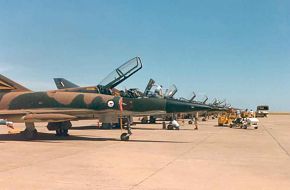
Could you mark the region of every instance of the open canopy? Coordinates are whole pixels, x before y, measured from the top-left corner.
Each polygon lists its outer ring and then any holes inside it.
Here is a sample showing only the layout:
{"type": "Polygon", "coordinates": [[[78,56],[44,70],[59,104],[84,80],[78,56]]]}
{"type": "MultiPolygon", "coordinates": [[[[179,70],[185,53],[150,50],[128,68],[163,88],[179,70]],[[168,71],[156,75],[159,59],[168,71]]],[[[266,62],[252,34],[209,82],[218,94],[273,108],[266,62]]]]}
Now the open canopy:
{"type": "Polygon", "coordinates": [[[174,84],[170,86],[166,91],[164,95],[166,98],[173,98],[173,97],[177,92],[178,91],[176,85],[174,85],[174,84]]]}
{"type": "Polygon", "coordinates": [[[136,57],[128,61],[116,69],[112,72],[104,79],[102,81],[99,85],[100,86],[103,88],[107,89],[111,89],[115,87],[131,76],[142,68],[142,63],[140,58],[138,57],[136,57]]]}

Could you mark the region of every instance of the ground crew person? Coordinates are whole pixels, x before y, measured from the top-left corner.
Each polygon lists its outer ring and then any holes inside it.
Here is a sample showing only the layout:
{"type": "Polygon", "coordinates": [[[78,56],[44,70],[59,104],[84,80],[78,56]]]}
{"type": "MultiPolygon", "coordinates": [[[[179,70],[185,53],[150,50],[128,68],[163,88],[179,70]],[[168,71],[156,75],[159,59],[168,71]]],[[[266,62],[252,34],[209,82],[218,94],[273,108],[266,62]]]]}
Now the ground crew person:
{"type": "Polygon", "coordinates": [[[250,117],[252,117],[253,119],[254,115],[254,111],[252,110],[250,110],[250,117]]]}
{"type": "Polygon", "coordinates": [[[163,85],[159,85],[155,84],[157,85],[153,85],[156,86],[155,93],[157,96],[163,97],[162,86],[163,85]]]}
{"type": "Polygon", "coordinates": [[[178,122],[174,119],[171,123],[174,129],[179,130],[180,126],[178,122]]]}
{"type": "Polygon", "coordinates": [[[197,111],[194,117],[194,123],[195,127],[194,130],[198,130],[198,113],[197,111]]]}
{"type": "Polygon", "coordinates": [[[241,111],[239,110],[236,111],[237,117],[237,118],[241,118],[241,111]]]}

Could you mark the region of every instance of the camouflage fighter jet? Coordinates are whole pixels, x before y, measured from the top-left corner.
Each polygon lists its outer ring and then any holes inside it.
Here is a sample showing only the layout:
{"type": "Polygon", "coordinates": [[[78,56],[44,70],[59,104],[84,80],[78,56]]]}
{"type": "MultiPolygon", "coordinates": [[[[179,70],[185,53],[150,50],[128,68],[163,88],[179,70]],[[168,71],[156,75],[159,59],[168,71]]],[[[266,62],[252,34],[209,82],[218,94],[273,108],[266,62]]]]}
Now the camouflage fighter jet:
{"type": "MultiPolygon", "coordinates": [[[[0,124],[10,126],[12,122],[18,122],[25,123],[26,128],[22,133],[26,139],[34,139],[37,135],[37,131],[33,122],[48,122],[47,128],[50,130],[55,130],[57,135],[66,136],[68,135],[68,130],[71,126],[71,121],[86,119],[100,119],[101,122],[116,122],[121,115],[129,115],[165,113],[166,101],[151,99],[136,99],[124,98],[117,96],[93,93],[72,92],[60,91],[57,90],[41,92],[34,92],[11,80],[0,74],[0,124]]],[[[128,132],[121,135],[121,140],[128,140],[131,133],[130,128],[127,128],[128,132]]]]}

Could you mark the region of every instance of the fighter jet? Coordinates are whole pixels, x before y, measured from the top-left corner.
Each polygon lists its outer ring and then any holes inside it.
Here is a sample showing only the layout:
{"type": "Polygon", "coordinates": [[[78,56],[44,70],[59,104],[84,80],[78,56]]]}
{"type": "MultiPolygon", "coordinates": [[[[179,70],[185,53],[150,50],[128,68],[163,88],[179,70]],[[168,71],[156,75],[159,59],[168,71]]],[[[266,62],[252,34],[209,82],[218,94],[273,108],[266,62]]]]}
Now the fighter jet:
{"type": "MultiPolygon", "coordinates": [[[[37,135],[37,131],[33,122],[48,122],[47,126],[48,130],[55,130],[57,135],[65,136],[68,135],[68,129],[72,126],[71,121],[86,119],[100,119],[101,121],[108,121],[115,122],[123,115],[132,115],[158,113],[165,113],[166,101],[162,101],[154,99],[135,99],[125,98],[118,96],[107,95],[98,93],[92,93],[72,92],[53,90],[54,91],[34,92],[11,80],[0,74],[0,124],[9,126],[11,127],[12,122],[18,122],[25,123],[26,128],[22,133],[26,139],[34,139],[37,135]]],[[[128,128],[128,132],[121,135],[121,140],[128,140],[131,133],[130,129],[128,128]]]]}

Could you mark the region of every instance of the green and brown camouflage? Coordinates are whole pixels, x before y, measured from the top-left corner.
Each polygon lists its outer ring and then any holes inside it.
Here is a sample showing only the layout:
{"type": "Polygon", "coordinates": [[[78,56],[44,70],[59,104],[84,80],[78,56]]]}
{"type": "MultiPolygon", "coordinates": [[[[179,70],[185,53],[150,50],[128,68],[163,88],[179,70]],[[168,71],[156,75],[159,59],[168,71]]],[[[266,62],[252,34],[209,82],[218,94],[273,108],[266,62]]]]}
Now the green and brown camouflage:
{"type": "Polygon", "coordinates": [[[110,116],[114,122],[120,113],[120,106],[122,106],[122,115],[134,115],[132,116],[143,115],[160,114],[165,112],[166,102],[161,99],[150,99],[146,98],[140,99],[131,99],[108,95],[91,93],[67,92],[54,91],[42,92],[34,92],[29,91],[25,92],[0,92],[0,118],[15,122],[34,122],[38,121],[53,122],[58,122],[66,120],[92,119],[97,118],[101,120],[105,117],[110,116]],[[49,114],[53,114],[54,118],[48,118],[49,114]],[[122,105],[120,105],[120,101],[122,101],[122,105]],[[32,113],[35,117],[31,117],[32,113]]]}
{"type": "MultiPolygon", "coordinates": [[[[6,93],[2,92],[0,94],[0,114],[2,119],[10,120],[16,122],[27,122],[25,115],[30,114],[41,114],[46,118],[45,114],[66,114],[71,116],[75,116],[75,120],[80,119],[84,119],[92,117],[97,117],[93,115],[96,115],[102,117],[102,115],[107,114],[115,114],[121,111],[119,105],[120,97],[118,97],[100,94],[65,92],[49,91],[47,92],[10,92],[6,93]]],[[[62,120],[59,116],[54,120],[50,120],[51,122],[55,121],[56,122],[62,120]]]]}

